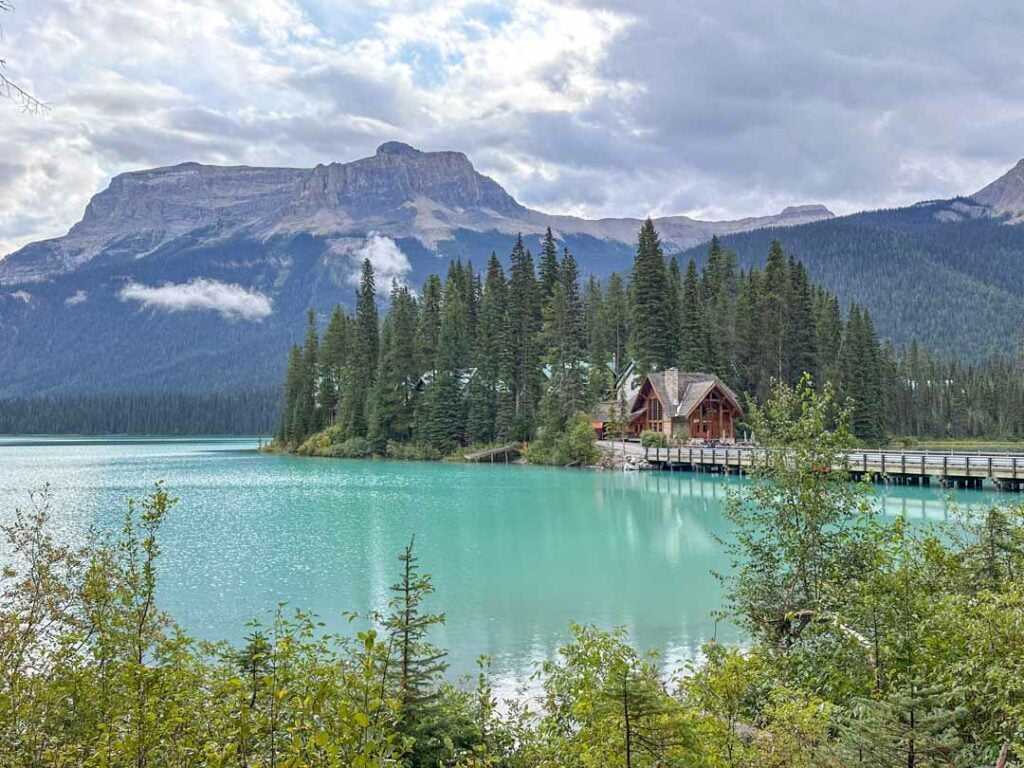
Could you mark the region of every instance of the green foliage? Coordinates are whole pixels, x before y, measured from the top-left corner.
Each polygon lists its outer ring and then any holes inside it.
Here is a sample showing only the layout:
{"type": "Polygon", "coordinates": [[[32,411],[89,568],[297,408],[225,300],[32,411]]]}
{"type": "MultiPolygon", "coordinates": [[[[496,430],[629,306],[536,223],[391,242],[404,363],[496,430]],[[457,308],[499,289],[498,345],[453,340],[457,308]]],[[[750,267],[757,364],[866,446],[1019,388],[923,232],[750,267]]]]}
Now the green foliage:
{"type": "Polygon", "coordinates": [[[525,733],[520,751],[525,759],[524,764],[595,768],[599,766],[688,766],[697,764],[696,713],[684,707],[667,692],[653,657],[640,655],[627,644],[623,629],[608,634],[595,628],[573,625],[571,642],[559,648],[558,660],[542,664],[544,714],[534,728],[525,733]]]}
{"type": "Polygon", "coordinates": [[[578,413],[569,420],[564,431],[547,433],[528,447],[527,456],[530,461],[540,464],[563,466],[593,466],[600,457],[600,451],[597,446],[595,433],[588,416],[583,413],[578,413]]]}
{"type": "Polygon", "coordinates": [[[668,446],[668,436],[663,432],[658,432],[646,430],[641,433],[641,445],[645,448],[649,448],[653,447],[660,448],[664,448],[668,446]]]}
{"type": "Polygon", "coordinates": [[[373,444],[367,439],[360,437],[348,438],[331,443],[330,434],[340,438],[339,430],[335,429],[312,437],[296,451],[302,455],[357,459],[369,458],[376,454],[373,444]]]}
{"type": "Polygon", "coordinates": [[[846,471],[832,469],[842,464],[841,456],[852,444],[849,409],[836,404],[830,385],[817,392],[808,375],[794,388],[778,383],[764,409],[753,405],[748,418],[763,448],[750,470],[753,482],[744,493],[730,495],[726,514],[737,527],[735,539],[728,544],[737,570],[729,582],[729,605],[754,635],[773,645],[791,647],[810,623],[834,611],[833,603],[872,563],[867,551],[871,541],[866,535],[872,511],[861,486],[850,482],[846,471]]]}

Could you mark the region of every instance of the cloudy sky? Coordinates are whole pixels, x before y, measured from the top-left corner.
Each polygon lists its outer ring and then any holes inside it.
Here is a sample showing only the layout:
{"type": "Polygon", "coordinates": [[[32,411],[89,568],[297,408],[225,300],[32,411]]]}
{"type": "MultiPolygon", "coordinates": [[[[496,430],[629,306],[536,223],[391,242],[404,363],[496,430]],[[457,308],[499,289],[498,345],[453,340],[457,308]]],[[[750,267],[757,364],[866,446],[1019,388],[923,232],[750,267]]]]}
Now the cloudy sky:
{"type": "Polygon", "coordinates": [[[365,156],[384,140],[399,139],[424,149],[460,149],[525,204],[548,211],[595,216],[685,213],[710,219],[766,214],[792,203],[823,202],[838,213],[973,191],[1014,164],[1024,152],[1024,2],[1001,0],[972,5],[946,0],[905,1],[761,0],[621,0],[565,2],[450,0],[16,0],[14,13],[4,14],[0,56],[7,60],[6,74],[51,104],[48,115],[32,116],[0,103],[0,255],[35,239],[61,234],[79,218],[86,201],[120,171],[193,160],[211,163],[304,166],[365,156]]]}

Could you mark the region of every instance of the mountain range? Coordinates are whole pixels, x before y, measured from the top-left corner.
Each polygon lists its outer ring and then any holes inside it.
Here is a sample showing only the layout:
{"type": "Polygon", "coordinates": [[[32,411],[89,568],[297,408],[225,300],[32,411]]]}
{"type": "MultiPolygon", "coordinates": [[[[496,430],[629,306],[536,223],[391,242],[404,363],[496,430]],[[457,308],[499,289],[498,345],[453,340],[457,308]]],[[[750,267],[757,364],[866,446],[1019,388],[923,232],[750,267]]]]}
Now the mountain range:
{"type": "MultiPolygon", "coordinates": [[[[415,286],[456,256],[481,266],[492,251],[505,256],[519,232],[535,251],[547,227],[576,256],[585,275],[629,270],[640,219],[590,219],[548,214],[523,206],[459,152],[423,152],[398,142],[386,142],[369,158],[306,169],[207,166],[193,163],[121,174],[90,201],[82,218],[65,236],[33,243],[0,260],[0,396],[52,393],[213,390],[279,385],[288,346],[301,335],[307,306],[325,315],[335,303],[351,305],[358,266],[365,257],[373,261],[382,289],[395,277],[415,286]]],[[[770,239],[779,238],[786,250],[805,262],[814,280],[871,310],[882,335],[900,343],[915,337],[935,348],[953,349],[969,357],[1012,351],[1024,328],[1024,225],[1024,164],[1023,160],[1004,176],[970,196],[836,218],[822,205],[795,206],[772,216],[717,222],[674,216],[654,219],[667,252],[702,260],[706,242],[717,233],[746,267],[763,263],[770,239]]]]}

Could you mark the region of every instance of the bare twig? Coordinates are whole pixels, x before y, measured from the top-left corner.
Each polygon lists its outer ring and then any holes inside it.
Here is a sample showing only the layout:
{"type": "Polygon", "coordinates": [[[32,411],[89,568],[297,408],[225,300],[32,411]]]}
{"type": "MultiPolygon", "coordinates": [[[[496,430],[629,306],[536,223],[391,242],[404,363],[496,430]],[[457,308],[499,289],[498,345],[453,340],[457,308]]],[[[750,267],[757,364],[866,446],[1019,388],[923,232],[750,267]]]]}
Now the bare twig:
{"type": "MultiPolygon", "coordinates": [[[[25,112],[32,114],[40,114],[49,111],[50,106],[35,97],[12,81],[0,71],[0,98],[5,98],[14,102],[25,112]]],[[[5,64],[0,59],[0,68],[5,64]]]]}
{"type": "MultiPolygon", "coordinates": [[[[32,114],[39,114],[49,111],[49,106],[34,96],[9,78],[3,73],[6,63],[5,59],[0,59],[0,98],[5,98],[14,102],[21,107],[22,111],[32,114]]],[[[14,7],[10,0],[0,0],[0,12],[13,12],[14,7]]],[[[0,25],[0,39],[3,39],[3,29],[0,25]]]]}

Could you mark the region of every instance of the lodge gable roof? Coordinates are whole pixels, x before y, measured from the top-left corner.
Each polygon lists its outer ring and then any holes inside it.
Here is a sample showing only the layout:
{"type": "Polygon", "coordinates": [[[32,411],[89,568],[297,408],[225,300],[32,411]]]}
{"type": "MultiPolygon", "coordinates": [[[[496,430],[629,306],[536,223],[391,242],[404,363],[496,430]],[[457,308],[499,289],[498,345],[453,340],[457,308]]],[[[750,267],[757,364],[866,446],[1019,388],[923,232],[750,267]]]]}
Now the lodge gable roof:
{"type": "MultiPolygon", "coordinates": [[[[742,415],[743,410],[735,393],[717,376],[713,374],[694,372],[682,372],[674,368],[648,374],[645,381],[649,383],[665,410],[674,417],[688,417],[699,404],[717,387],[742,415]]],[[[643,386],[634,397],[630,407],[631,411],[636,411],[643,386]]]]}

